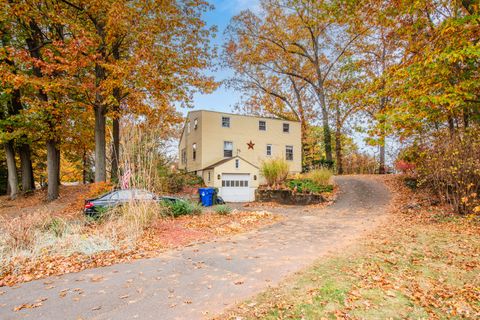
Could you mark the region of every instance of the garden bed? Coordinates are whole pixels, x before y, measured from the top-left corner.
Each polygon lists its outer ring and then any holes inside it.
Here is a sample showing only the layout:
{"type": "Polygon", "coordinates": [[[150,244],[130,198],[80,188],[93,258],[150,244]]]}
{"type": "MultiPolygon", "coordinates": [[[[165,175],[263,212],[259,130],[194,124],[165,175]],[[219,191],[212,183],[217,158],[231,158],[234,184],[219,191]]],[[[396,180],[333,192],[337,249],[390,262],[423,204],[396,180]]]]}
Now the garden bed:
{"type": "Polygon", "coordinates": [[[280,189],[276,190],[272,189],[256,189],[256,201],[261,202],[274,202],[287,205],[302,205],[319,204],[327,201],[323,194],[316,194],[298,193],[293,190],[287,189],[280,189]]]}
{"type": "Polygon", "coordinates": [[[256,201],[261,202],[273,202],[286,205],[306,205],[321,204],[331,200],[335,189],[333,185],[329,184],[321,184],[311,179],[301,178],[288,180],[283,184],[276,188],[266,187],[260,188],[256,190],[256,201]]]}

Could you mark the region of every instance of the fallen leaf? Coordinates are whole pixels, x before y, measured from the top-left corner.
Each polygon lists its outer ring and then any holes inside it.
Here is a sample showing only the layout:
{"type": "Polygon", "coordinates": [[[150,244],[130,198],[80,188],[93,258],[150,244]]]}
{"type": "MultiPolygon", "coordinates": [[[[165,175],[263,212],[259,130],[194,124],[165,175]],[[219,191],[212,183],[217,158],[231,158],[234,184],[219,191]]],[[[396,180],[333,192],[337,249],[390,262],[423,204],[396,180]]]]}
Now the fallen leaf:
{"type": "Polygon", "coordinates": [[[30,304],[23,304],[18,306],[13,309],[14,312],[17,312],[23,309],[30,309],[39,307],[43,305],[43,303],[41,302],[36,302],[38,303],[30,304]]]}
{"type": "Polygon", "coordinates": [[[93,276],[90,280],[92,282],[99,282],[103,280],[104,278],[104,277],[100,275],[95,275],[97,276],[93,276]]]}

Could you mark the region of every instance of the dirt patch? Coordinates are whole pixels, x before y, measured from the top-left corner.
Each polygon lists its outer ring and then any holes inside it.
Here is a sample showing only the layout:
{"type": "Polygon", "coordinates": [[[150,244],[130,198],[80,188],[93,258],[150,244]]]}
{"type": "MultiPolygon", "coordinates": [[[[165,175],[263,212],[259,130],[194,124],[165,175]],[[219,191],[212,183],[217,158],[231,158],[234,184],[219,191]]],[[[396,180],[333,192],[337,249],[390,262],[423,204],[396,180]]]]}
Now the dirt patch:
{"type": "Polygon", "coordinates": [[[20,196],[14,200],[10,200],[8,196],[0,196],[0,216],[11,218],[39,211],[46,211],[60,215],[68,215],[75,214],[82,210],[83,200],[89,189],[89,185],[64,186],[63,184],[60,188],[60,194],[57,200],[49,202],[46,201],[47,189],[37,190],[26,196],[20,196]]]}

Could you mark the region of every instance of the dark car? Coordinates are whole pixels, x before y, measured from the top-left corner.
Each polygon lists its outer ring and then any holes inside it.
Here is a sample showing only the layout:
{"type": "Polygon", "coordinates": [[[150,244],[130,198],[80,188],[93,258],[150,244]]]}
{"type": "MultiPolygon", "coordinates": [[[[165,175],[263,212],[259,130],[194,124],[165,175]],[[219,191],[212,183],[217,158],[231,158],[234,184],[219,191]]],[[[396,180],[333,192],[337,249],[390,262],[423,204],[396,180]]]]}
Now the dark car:
{"type": "Polygon", "coordinates": [[[102,195],[96,198],[89,199],[85,200],[84,213],[91,216],[94,216],[103,211],[116,206],[119,206],[132,201],[150,201],[170,203],[174,203],[180,201],[185,201],[179,198],[164,196],[158,196],[148,191],[140,189],[124,189],[122,190],[115,190],[102,195]]]}

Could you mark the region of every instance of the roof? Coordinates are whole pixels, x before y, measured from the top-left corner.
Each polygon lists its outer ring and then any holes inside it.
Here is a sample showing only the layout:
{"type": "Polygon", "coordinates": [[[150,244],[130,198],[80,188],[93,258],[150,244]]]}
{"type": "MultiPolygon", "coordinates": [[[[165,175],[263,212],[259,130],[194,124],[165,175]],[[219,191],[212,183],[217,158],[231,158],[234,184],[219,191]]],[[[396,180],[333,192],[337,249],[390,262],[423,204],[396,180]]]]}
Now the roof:
{"type": "Polygon", "coordinates": [[[210,165],[202,169],[203,170],[208,170],[213,169],[218,166],[228,162],[236,158],[238,158],[244,161],[254,167],[258,169],[258,166],[257,166],[253,164],[241,157],[237,155],[233,157],[224,159],[210,165]]]}
{"type": "Polygon", "coordinates": [[[197,110],[192,110],[187,113],[187,118],[189,114],[195,112],[205,112],[222,114],[227,115],[239,116],[246,117],[250,117],[262,119],[274,120],[278,120],[286,122],[302,122],[298,120],[292,120],[284,119],[276,117],[270,117],[254,115],[242,114],[227,112],[218,111],[212,110],[199,109],[197,110]]]}

